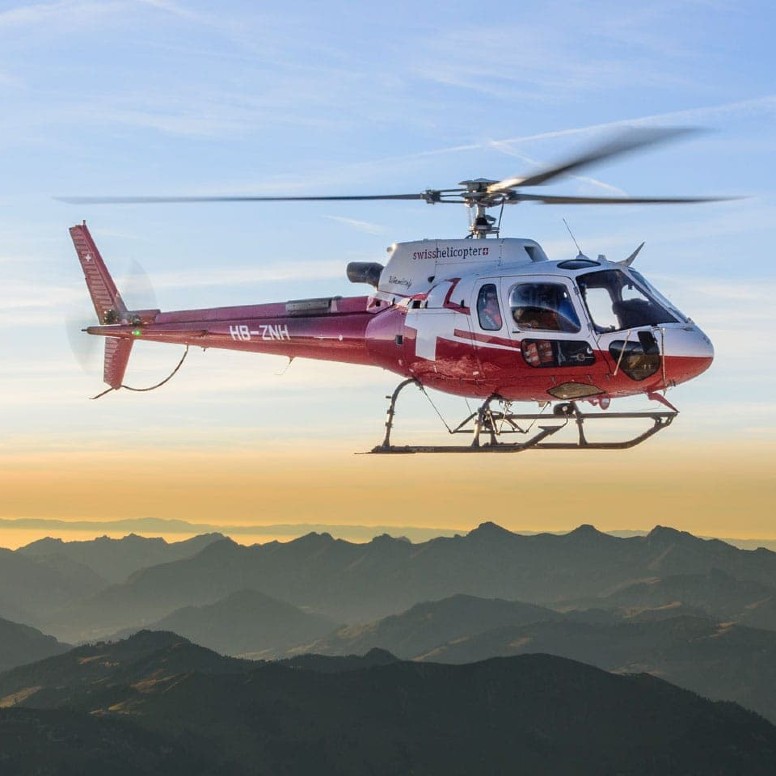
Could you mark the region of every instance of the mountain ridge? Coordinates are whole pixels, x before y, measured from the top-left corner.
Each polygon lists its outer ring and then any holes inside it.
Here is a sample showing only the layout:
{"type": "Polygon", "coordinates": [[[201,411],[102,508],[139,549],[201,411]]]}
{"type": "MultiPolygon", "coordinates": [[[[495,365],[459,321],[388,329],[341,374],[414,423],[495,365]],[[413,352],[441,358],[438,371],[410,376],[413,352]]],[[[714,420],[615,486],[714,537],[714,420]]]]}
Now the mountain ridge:
{"type": "MultiPolygon", "coordinates": [[[[61,689],[46,686],[0,713],[0,736],[10,713],[27,714],[32,726],[40,723],[43,715],[72,710],[93,720],[86,742],[100,735],[101,724],[121,725],[131,719],[134,736],[153,736],[154,745],[170,741],[168,773],[284,774],[288,776],[371,773],[375,776],[415,772],[429,775],[514,772],[517,757],[522,771],[540,776],[591,776],[603,773],[627,773],[638,776],[661,772],[770,775],[776,756],[776,727],[733,703],[714,703],[649,675],[614,675],[572,660],[538,654],[488,660],[461,666],[386,660],[353,670],[325,671],[266,662],[247,670],[239,660],[219,669],[220,658],[210,653],[211,671],[189,670],[190,643],[145,633],[136,643],[99,644],[102,660],[93,682],[74,681],[65,670],[50,679],[61,689]],[[207,755],[206,765],[173,770],[182,742],[207,755]],[[128,667],[120,656],[128,653],[137,657],[128,667]]],[[[38,736],[36,755],[61,751],[61,742],[38,736]]],[[[81,677],[95,668],[80,656],[66,663],[81,677]]],[[[27,667],[27,680],[42,681],[33,667],[27,667]]],[[[120,742],[129,728],[113,729],[120,742]]],[[[0,676],[8,688],[8,673],[0,676]]]]}
{"type": "Polygon", "coordinates": [[[365,544],[355,544],[316,532],[287,543],[276,542],[246,547],[222,538],[192,557],[139,570],[125,583],[114,585],[96,594],[91,600],[64,610],[46,624],[49,631],[64,639],[100,636],[136,624],[148,624],[183,606],[211,604],[237,590],[248,588],[347,623],[371,620],[406,609],[419,601],[440,599],[458,593],[482,597],[520,600],[544,606],[573,597],[603,597],[622,587],[659,576],[708,573],[716,567],[738,579],[772,586],[776,577],[776,554],[766,550],[750,551],[658,527],[645,537],[617,538],[584,526],[567,534],[519,535],[488,522],[464,536],[443,537],[416,544],[400,539],[381,538],[365,544]],[[102,622],[102,631],[93,628],[102,622]]]}

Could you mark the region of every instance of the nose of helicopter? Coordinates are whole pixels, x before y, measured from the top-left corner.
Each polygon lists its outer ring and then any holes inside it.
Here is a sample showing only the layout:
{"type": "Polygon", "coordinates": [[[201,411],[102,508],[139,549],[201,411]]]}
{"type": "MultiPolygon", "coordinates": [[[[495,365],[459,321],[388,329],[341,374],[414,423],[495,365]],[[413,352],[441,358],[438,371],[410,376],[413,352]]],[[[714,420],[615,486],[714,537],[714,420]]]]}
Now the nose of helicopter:
{"type": "Polygon", "coordinates": [[[710,339],[701,329],[694,325],[688,325],[680,328],[666,328],[662,330],[663,344],[662,349],[666,364],[666,379],[668,383],[678,383],[690,380],[706,371],[712,364],[714,357],[714,349],[710,339]]]}

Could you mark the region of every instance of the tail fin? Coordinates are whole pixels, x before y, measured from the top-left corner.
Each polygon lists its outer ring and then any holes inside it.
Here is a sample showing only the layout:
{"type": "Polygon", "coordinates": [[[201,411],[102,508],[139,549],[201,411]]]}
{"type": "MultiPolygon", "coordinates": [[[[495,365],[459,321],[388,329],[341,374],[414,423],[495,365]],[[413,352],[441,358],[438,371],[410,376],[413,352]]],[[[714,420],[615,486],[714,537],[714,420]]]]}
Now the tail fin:
{"type": "MultiPolygon", "coordinates": [[[[85,276],[86,283],[100,324],[105,325],[127,323],[129,317],[127,309],[85,223],[72,227],[69,231],[85,276]]],[[[104,381],[115,390],[121,387],[133,343],[132,339],[108,336],[106,340],[104,366],[104,381]]]]}
{"type": "Polygon", "coordinates": [[[122,387],[124,376],[134,340],[123,338],[107,337],[105,347],[104,372],[104,382],[114,389],[122,387]]]}
{"type": "Polygon", "coordinates": [[[85,276],[86,284],[92,299],[99,322],[104,325],[125,322],[127,318],[127,309],[85,223],[72,227],[69,231],[85,276]]]}

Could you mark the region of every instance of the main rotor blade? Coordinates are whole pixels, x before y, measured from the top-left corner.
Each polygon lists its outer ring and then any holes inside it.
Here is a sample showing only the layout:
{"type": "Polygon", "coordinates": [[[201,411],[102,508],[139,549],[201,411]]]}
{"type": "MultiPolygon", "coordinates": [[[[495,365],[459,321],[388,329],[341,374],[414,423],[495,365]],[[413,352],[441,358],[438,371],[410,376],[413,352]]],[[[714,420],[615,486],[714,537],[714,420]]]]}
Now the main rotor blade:
{"type": "Polygon", "coordinates": [[[673,204],[729,201],[737,197],[603,197],[525,194],[521,192],[514,192],[510,198],[506,200],[506,204],[516,204],[522,201],[535,201],[547,204],[673,204]]]}
{"type": "Polygon", "coordinates": [[[593,147],[588,151],[526,177],[514,177],[503,180],[488,187],[488,193],[496,193],[508,189],[541,185],[555,178],[592,165],[605,159],[621,155],[698,131],[693,128],[633,127],[616,135],[605,142],[593,147]]]}
{"type": "Polygon", "coordinates": [[[428,192],[408,194],[368,195],[344,196],[161,196],[96,196],[55,197],[60,201],[71,204],[126,204],[167,203],[233,202],[246,202],[263,201],[267,202],[286,201],[335,201],[364,200],[425,200],[430,196],[428,192]]]}

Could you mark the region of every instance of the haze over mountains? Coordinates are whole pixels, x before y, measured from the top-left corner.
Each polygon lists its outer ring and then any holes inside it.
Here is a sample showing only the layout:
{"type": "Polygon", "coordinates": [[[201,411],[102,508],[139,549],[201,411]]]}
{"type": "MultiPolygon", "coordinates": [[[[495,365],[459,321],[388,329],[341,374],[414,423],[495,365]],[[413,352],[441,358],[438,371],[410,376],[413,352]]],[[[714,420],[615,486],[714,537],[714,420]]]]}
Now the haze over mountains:
{"type": "MultiPolygon", "coordinates": [[[[421,601],[436,600],[460,593],[556,606],[581,600],[586,605],[625,606],[625,597],[607,602],[606,597],[632,586],[680,576],[723,573],[740,583],[739,615],[760,626],[769,626],[776,573],[776,554],[763,549],[743,551],[716,540],[703,540],[672,529],[657,527],[645,537],[617,538],[585,525],[565,535],[542,534],[524,537],[487,522],[465,536],[435,539],[416,544],[382,535],[365,544],[355,544],[314,533],[288,543],[273,542],[246,547],[225,539],[214,541],[190,557],[141,569],[121,583],[93,589],[93,595],[71,595],[54,611],[48,610],[31,623],[62,639],[71,641],[107,636],[120,630],[151,624],[183,607],[209,605],[247,588],[343,623],[367,622],[406,609],[421,601]]],[[[730,600],[718,600],[714,595],[702,596],[702,583],[692,605],[713,617],[730,617],[730,600]]],[[[635,587],[634,603],[644,589],[635,587]]]]}
{"type": "MultiPolygon", "coordinates": [[[[337,625],[335,621],[323,616],[305,612],[298,608],[253,590],[244,590],[230,594],[213,604],[181,608],[149,626],[152,630],[172,631],[193,641],[223,654],[250,656],[254,658],[275,656],[301,643],[307,643],[331,632],[337,625]]],[[[114,635],[119,638],[131,635],[133,628],[114,635]]]]}
{"type": "Polygon", "coordinates": [[[621,610],[574,610],[564,613],[518,602],[455,596],[441,601],[419,604],[405,612],[369,624],[344,627],[318,641],[297,649],[329,655],[361,654],[380,646],[402,659],[459,664],[499,657],[535,653],[545,653],[577,660],[617,673],[647,672],[712,699],[733,700],[757,712],[776,724],[776,633],[684,614],[682,606],[643,610],[629,615],[621,610]]]}
{"type": "MultiPolygon", "coordinates": [[[[407,700],[432,716],[446,719],[447,711],[432,705],[447,696],[489,714],[477,687],[463,688],[474,674],[483,682],[495,669],[473,669],[473,665],[525,665],[491,661],[535,658],[537,653],[578,661],[619,675],[647,673],[714,700],[735,701],[776,723],[776,554],[763,549],[748,551],[660,526],[645,536],[614,537],[584,525],[567,534],[517,535],[488,522],[464,536],[437,538],[416,544],[384,535],[357,545],[322,534],[246,547],[215,534],[173,544],[134,536],[73,543],[45,540],[13,552],[0,550],[0,615],[14,622],[0,622],[0,670],[0,708],[1,725],[24,741],[33,730],[74,742],[82,735],[103,736],[122,751],[137,745],[136,772],[171,772],[164,768],[238,768],[225,753],[233,746],[245,747],[246,756],[275,757],[266,743],[232,741],[222,726],[209,747],[201,748],[200,719],[189,719],[174,703],[201,705],[207,694],[222,697],[208,677],[226,672],[232,698],[261,716],[269,713],[254,696],[270,675],[278,697],[316,697],[324,705],[314,711],[336,717],[342,710],[340,696],[319,675],[338,675],[412,663],[414,670],[393,668],[407,700]],[[290,658],[273,668],[304,671],[304,683],[280,690],[280,674],[254,674],[262,665],[233,657],[290,658]],[[163,686],[170,699],[166,712],[187,718],[182,728],[171,731],[157,714],[155,693],[163,686]],[[154,709],[141,729],[123,727],[127,709],[154,709]],[[83,715],[99,710],[109,727],[88,719],[62,717],[63,707],[83,715]],[[107,638],[113,642],[69,651],[66,643],[107,638]],[[427,679],[441,698],[415,694],[427,679]],[[451,687],[433,685],[441,675],[451,687]]],[[[543,662],[571,685],[557,687],[561,696],[577,685],[576,669],[543,662]]],[[[321,745],[277,725],[328,763],[321,745]]],[[[340,742],[354,751],[353,773],[368,762],[358,743],[340,742]]],[[[380,702],[352,688],[344,693],[356,705],[380,702]]],[[[749,730],[750,718],[733,715],[721,726],[749,730]]],[[[395,732],[401,752],[413,750],[406,732],[395,732]]],[[[426,752],[440,768],[447,754],[433,746],[426,752]]],[[[383,679],[370,674],[360,677],[381,693],[383,679]]],[[[99,767],[108,767],[112,756],[100,749],[99,767]]],[[[246,736],[250,723],[233,720],[246,736]]],[[[506,752],[494,744],[493,757],[506,757],[506,752]]],[[[658,686],[634,680],[639,690],[658,686]]],[[[552,745],[564,751],[572,738],[552,745]]]]}
{"type": "Polygon", "coordinates": [[[209,544],[225,538],[221,533],[208,533],[184,541],[169,543],[160,538],[146,538],[131,533],[119,541],[105,536],[89,541],[64,541],[60,539],[45,538],[31,543],[19,549],[17,553],[54,567],[66,560],[89,568],[109,583],[122,582],[137,570],[162,563],[183,559],[196,554],[209,544]]]}
{"type": "Polygon", "coordinates": [[[45,635],[38,630],[29,626],[19,624],[0,618],[0,672],[19,665],[40,660],[51,656],[60,654],[70,649],[70,645],[60,643],[54,637],[45,635]]]}
{"type": "Polygon", "coordinates": [[[131,536],[121,540],[100,539],[89,542],[40,541],[14,552],[0,550],[0,617],[35,626],[67,642],[103,637],[157,623],[186,607],[205,608],[242,591],[252,591],[337,623],[364,623],[406,610],[416,604],[461,594],[552,606],[556,609],[654,609],[681,601],[685,612],[767,629],[776,628],[776,554],[763,549],[744,551],[716,540],[704,540],[661,526],[646,535],[619,539],[584,525],[566,535],[545,534],[521,536],[487,522],[466,535],[417,543],[382,535],[365,544],[355,544],[314,533],[290,542],[245,547],[215,534],[177,543],[131,536]]]}

